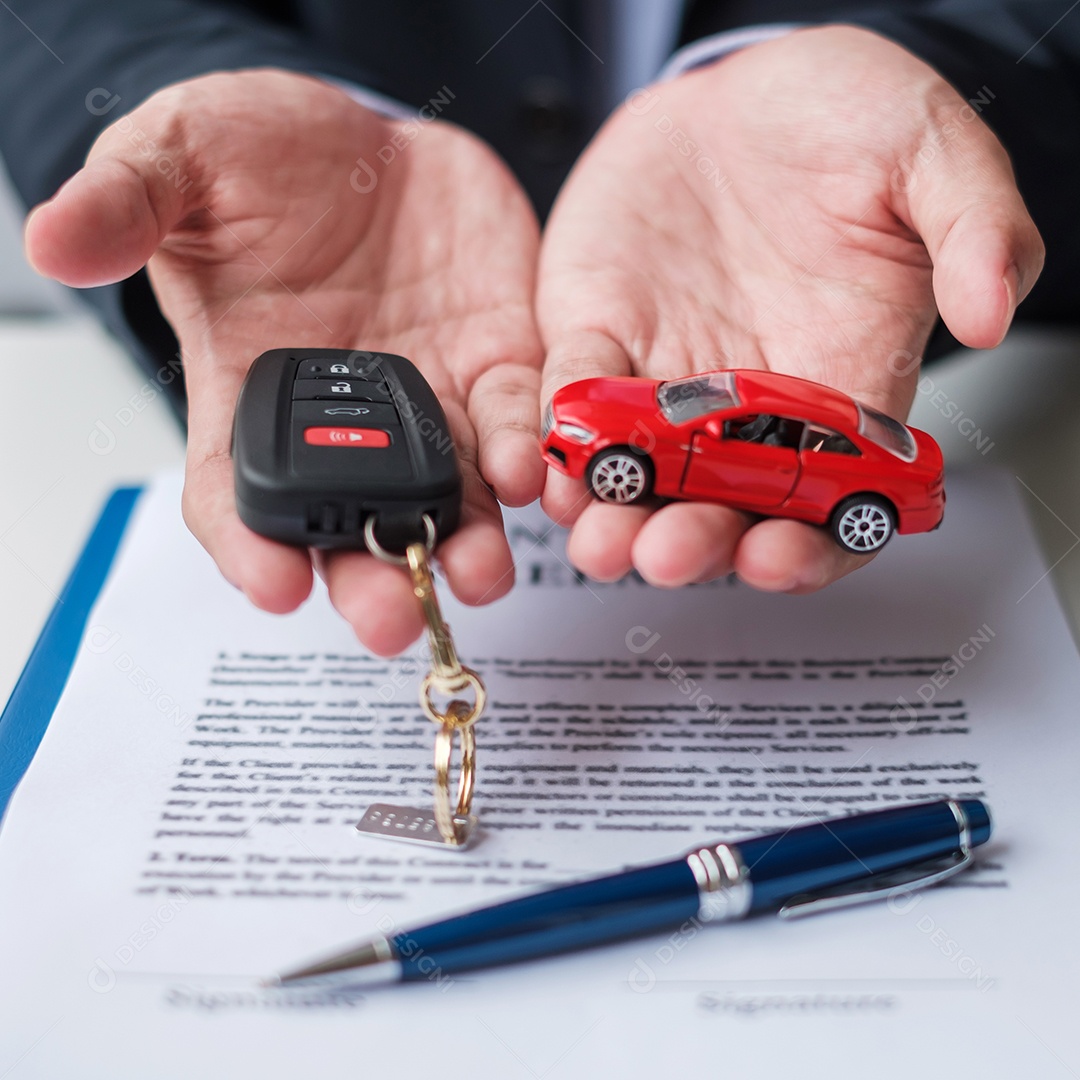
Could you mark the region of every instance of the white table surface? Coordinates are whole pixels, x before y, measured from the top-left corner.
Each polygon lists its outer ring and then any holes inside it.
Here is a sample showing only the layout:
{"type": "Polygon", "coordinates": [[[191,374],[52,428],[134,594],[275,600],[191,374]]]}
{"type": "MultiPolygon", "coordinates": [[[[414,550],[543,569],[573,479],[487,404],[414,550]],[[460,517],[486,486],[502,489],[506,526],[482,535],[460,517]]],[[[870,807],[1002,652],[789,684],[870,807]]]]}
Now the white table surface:
{"type": "MultiPolygon", "coordinates": [[[[137,413],[130,403],[144,401],[145,378],[89,317],[0,320],[0,699],[5,701],[108,493],[119,484],[142,482],[157,470],[181,463],[184,449],[178,428],[160,395],[137,413]]],[[[1080,459],[1080,333],[1021,330],[994,352],[961,354],[929,369],[930,384],[918,397],[911,421],[935,435],[944,447],[948,463],[1007,468],[1022,481],[1051,573],[1037,588],[1056,587],[1063,596],[1075,637],[1080,624],[1080,487],[1076,464],[1080,459]],[[970,418],[982,436],[963,435],[960,414],[970,418]],[[970,438],[982,439],[982,451],[970,438]]]]}
{"type": "Polygon", "coordinates": [[[160,394],[136,414],[129,400],[144,400],[140,392],[147,383],[135,366],[89,316],[70,319],[0,319],[0,591],[0,700],[6,700],[109,492],[118,485],[143,482],[154,471],[183,461],[183,441],[178,427],[160,394]],[[111,431],[116,441],[107,454],[108,436],[99,424],[111,431]]]}

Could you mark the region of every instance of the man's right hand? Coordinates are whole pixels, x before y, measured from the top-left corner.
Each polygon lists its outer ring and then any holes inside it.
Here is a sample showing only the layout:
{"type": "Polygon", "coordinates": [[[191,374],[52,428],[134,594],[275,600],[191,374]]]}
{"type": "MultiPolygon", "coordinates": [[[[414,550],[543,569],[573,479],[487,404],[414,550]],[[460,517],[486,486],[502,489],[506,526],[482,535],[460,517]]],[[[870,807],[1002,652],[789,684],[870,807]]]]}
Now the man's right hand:
{"type": "MultiPolygon", "coordinates": [[[[509,590],[514,572],[495,496],[515,506],[538,498],[545,474],[536,446],[541,347],[531,311],[539,229],[525,195],[501,161],[478,139],[440,120],[409,129],[367,110],[333,87],[306,76],[268,70],[203,76],[162,90],[100,136],[81,170],[29,216],[26,229],[27,255],[41,273],[78,288],[114,283],[148,265],[151,284],[181,346],[190,400],[184,518],[228,579],[264,610],[284,613],[298,606],[311,591],[311,556],[249,532],[235,513],[230,442],[235,399],[251,361],[267,348],[302,345],[391,351],[413,358],[444,403],[462,462],[466,494],[461,528],[437,552],[453,592],[468,604],[489,603],[509,590]],[[385,165],[377,152],[388,145],[397,151],[385,165]]],[[[317,557],[334,603],[366,645],[381,653],[399,652],[421,632],[422,623],[406,575],[363,552],[317,557]]]]}

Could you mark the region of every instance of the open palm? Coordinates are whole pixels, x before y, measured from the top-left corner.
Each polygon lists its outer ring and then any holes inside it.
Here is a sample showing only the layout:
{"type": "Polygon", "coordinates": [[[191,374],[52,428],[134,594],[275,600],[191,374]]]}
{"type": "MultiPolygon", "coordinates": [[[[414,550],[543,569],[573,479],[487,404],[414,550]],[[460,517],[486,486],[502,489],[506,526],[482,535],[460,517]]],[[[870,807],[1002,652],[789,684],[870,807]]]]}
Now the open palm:
{"type": "MultiPolygon", "coordinates": [[[[939,311],[956,338],[977,348],[996,344],[1041,266],[1042,246],[1015,187],[1007,157],[990,131],[935,72],[903,49],[865,30],[834,27],[797,32],[633,96],[608,122],[577,166],[554,208],[541,251],[538,316],[548,352],[543,396],[571,380],[600,374],[667,378],[720,367],[761,367],[829,384],[899,418],[907,415],[918,367],[906,360],[921,352],[939,311]],[[951,135],[927,144],[949,122],[951,135]]],[[[615,579],[634,567],[655,584],[674,586],[732,571],[759,588],[797,592],[815,590],[867,560],[841,552],[823,530],[789,520],[761,521],[717,504],[674,503],[655,510],[593,503],[581,483],[551,472],[544,504],[555,519],[573,525],[569,554],[583,571],[599,579],[615,579]]]]}
{"type": "MultiPolygon", "coordinates": [[[[524,195],[503,165],[480,141],[445,123],[426,123],[410,141],[400,125],[380,118],[328,85],[301,75],[269,71],[210,75],[162,91],[100,137],[83,169],[27,225],[27,252],[41,271],[77,287],[116,281],[147,265],[156,295],[181,344],[188,388],[190,425],[184,507],[186,520],[232,582],[268,611],[291,611],[310,591],[312,564],[309,554],[258,537],[239,522],[234,505],[230,436],[236,397],[250,362],[267,348],[302,345],[392,351],[414,359],[443,402],[462,461],[466,502],[461,529],[440,546],[439,555],[453,592],[469,603],[495,599],[513,584],[512,565],[492,487],[504,501],[517,505],[539,495],[543,475],[534,440],[541,347],[531,312],[539,231],[524,195]],[[155,141],[154,154],[129,136],[134,128],[155,141]],[[396,139],[397,151],[385,166],[378,151],[396,139]]],[[[363,553],[340,553],[317,560],[334,602],[367,644],[379,651],[397,652],[420,632],[419,614],[405,575],[363,553]]]]}

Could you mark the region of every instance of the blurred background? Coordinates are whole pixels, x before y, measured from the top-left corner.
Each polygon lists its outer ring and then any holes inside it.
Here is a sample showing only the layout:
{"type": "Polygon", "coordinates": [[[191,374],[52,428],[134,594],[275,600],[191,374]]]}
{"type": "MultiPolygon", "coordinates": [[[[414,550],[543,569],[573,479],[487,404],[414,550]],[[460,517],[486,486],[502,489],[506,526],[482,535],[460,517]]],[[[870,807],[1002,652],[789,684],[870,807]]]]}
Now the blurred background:
{"type": "Polygon", "coordinates": [[[66,289],[41,278],[32,271],[23,258],[21,234],[24,211],[13,192],[8,175],[0,162],[0,312],[5,316],[32,316],[51,315],[75,311],[77,304],[66,289]]]}

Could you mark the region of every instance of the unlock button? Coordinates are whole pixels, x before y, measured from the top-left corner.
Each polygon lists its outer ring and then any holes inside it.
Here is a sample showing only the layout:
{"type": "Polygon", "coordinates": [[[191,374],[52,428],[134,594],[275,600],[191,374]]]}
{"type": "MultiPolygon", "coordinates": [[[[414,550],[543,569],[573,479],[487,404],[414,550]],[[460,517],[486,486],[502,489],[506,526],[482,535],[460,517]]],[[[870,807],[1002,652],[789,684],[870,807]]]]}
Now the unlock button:
{"type": "Polygon", "coordinates": [[[390,402],[389,392],[383,384],[350,377],[343,377],[339,379],[328,378],[296,380],[293,385],[293,400],[332,400],[382,402],[390,402]]]}

